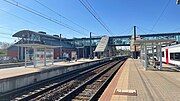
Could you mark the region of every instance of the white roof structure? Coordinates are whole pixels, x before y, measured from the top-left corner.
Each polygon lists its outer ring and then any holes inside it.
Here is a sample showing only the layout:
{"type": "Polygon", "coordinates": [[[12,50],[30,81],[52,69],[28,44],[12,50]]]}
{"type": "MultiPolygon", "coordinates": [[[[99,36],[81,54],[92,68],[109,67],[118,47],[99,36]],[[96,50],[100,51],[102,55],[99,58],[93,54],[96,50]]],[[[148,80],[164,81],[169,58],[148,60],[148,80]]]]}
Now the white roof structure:
{"type": "Polygon", "coordinates": [[[49,45],[35,44],[16,44],[14,45],[22,47],[26,47],[29,48],[27,47],[38,48],[52,48],[63,47],[61,46],[53,46],[49,45]]]}
{"type": "Polygon", "coordinates": [[[136,45],[148,43],[150,44],[153,43],[158,43],[159,45],[159,43],[163,44],[167,44],[175,42],[175,40],[169,39],[165,40],[167,39],[160,39],[158,40],[135,40],[134,44],[136,45]]]}
{"type": "Polygon", "coordinates": [[[177,45],[173,45],[164,47],[162,48],[169,48],[180,47],[180,44],[175,44],[177,45]]]}

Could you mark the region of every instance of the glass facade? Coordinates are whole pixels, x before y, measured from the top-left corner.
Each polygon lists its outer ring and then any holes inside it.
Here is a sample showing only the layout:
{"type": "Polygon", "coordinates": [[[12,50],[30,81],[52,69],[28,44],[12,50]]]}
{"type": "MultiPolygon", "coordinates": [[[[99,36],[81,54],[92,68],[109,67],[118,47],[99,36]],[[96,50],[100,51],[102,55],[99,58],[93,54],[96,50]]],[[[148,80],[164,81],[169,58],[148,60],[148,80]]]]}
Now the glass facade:
{"type": "Polygon", "coordinates": [[[40,48],[34,49],[30,48],[26,48],[26,62],[30,62],[34,64],[36,66],[44,66],[45,63],[47,65],[52,64],[53,60],[53,49],[46,49],[46,50],[45,52],[45,48],[40,48]]]}
{"type": "Polygon", "coordinates": [[[44,54],[44,49],[39,49],[41,48],[37,49],[35,53],[34,52],[36,62],[35,60],[36,63],[36,66],[43,66],[44,64],[44,57],[45,59],[44,54]]]}
{"type": "Polygon", "coordinates": [[[46,63],[47,65],[52,63],[53,61],[52,62],[53,58],[53,49],[46,49],[46,63]]]}
{"type": "MultiPolygon", "coordinates": [[[[65,41],[68,42],[73,45],[77,47],[88,46],[90,46],[90,40],[89,38],[84,38],[86,39],[73,39],[69,41],[65,41]]],[[[92,41],[91,45],[94,46],[95,46],[99,43],[100,39],[101,38],[97,39],[92,39],[91,41],[92,41]]]]}
{"type": "Polygon", "coordinates": [[[45,49],[43,48],[42,49],[39,48],[36,50],[36,53],[35,53],[35,60],[36,60],[36,64],[37,66],[43,66],[44,65],[44,62],[46,62],[46,65],[48,65],[51,64],[53,62],[53,49],[46,49],[46,53],[45,53],[45,49]],[[46,60],[46,61],[43,61],[46,60]],[[45,55],[45,54],[47,54],[45,55]],[[46,58],[46,59],[45,59],[46,58]]]}
{"type": "Polygon", "coordinates": [[[26,55],[27,61],[32,62],[34,58],[34,50],[31,48],[27,48],[26,51],[26,55]]]}
{"type": "Polygon", "coordinates": [[[118,46],[129,46],[130,44],[130,38],[117,38],[113,37],[115,38],[110,38],[110,40],[109,45],[118,46]]]}

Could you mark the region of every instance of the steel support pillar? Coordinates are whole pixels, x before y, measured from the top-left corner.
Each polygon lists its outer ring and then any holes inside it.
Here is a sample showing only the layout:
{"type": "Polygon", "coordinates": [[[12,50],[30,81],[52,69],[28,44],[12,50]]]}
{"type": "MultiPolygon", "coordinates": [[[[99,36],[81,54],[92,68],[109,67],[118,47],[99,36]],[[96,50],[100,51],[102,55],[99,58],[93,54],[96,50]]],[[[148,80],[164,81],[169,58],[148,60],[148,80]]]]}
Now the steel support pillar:
{"type": "Polygon", "coordinates": [[[145,63],[145,67],[144,65],[145,68],[143,69],[147,70],[148,61],[147,60],[147,48],[146,43],[144,47],[144,51],[145,55],[144,53],[145,63]]]}
{"type": "Polygon", "coordinates": [[[44,66],[46,66],[46,47],[44,50],[44,66]]]}
{"type": "Polygon", "coordinates": [[[23,47],[20,47],[21,51],[20,52],[21,57],[20,55],[22,61],[23,59],[23,47]]]}
{"type": "Polygon", "coordinates": [[[159,58],[160,66],[159,68],[161,71],[162,67],[162,54],[161,43],[159,46],[159,58]]]}
{"type": "Polygon", "coordinates": [[[37,50],[38,49],[34,48],[34,59],[33,57],[34,62],[33,60],[34,68],[36,67],[36,62],[37,54],[36,56],[37,52],[37,50]]]}
{"type": "Polygon", "coordinates": [[[92,40],[91,31],[90,34],[90,59],[92,59],[92,40]]]}
{"type": "Polygon", "coordinates": [[[27,49],[26,51],[27,48],[25,46],[25,67],[27,67],[27,51],[26,53],[27,49]]]}
{"type": "Polygon", "coordinates": [[[52,49],[52,53],[53,51],[52,56],[52,66],[54,63],[54,49],[52,49]]]}
{"type": "Polygon", "coordinates": [[[154,60],[154,44],[152,42],[152,57],[154,60]]]}

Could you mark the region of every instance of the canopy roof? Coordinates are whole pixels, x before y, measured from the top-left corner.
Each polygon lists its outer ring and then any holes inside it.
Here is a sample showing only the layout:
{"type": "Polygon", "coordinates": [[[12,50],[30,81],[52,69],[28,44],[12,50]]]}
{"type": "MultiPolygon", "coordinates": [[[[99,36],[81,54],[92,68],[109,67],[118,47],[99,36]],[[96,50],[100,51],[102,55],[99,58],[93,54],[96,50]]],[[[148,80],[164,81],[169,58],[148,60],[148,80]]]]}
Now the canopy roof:
{"type": "Polygon", "coordinates": [[[35,44],[16,44],[15,46],[25,47],[30,48],[52,48],[63,47],[61,46],[53,46],[49,45],[35,44]]]}
{"type": "Polygon", "coordinates": [[[20,40],[16,43],[14,44],[17,45],[19,44],[19,46],[22,45],[20,46],[28,45],[32,46],[36,45],[49,46],[59,47],[70,48],[74,48],[74,46],[70,43],[63,40],[60,41],[60,37],[56,36],[48,35],[44,33],[36,32],[28,30],[24,30],[20,31],[14,34],[13,37],[18,37],[23,39],[20,40]]]}
{"type": "Polygon", "coordinates": [[[25,38],[29,37],[29,34],[34,34],[47,37],[58,39],[60,39],[60,37],[58,37],[46,34],[41,33],[28,30],[24,30],[17,32],[12,36],[14,37],[25,38]]]}
{"type": "Polygon", "coordinates": [[[154,44],[152,43],[159,44],[169,44],[175,42],[177,40],[169,39],[161,39],[157,40],[136,40],[134,41],[134,45],[145,44],[154,44]]]}

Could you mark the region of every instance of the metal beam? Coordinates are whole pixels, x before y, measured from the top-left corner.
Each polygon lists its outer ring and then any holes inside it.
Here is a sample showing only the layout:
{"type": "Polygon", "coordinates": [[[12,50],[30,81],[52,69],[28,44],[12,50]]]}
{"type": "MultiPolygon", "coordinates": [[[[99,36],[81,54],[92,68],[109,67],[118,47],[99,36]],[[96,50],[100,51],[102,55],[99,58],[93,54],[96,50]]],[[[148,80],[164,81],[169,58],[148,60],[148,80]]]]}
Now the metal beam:
{"type": "Polygon", "coordinates": [[[25,67],[27,67],[27,48],[25,46],[25,67]]]}
{"type": "Polygon", "coordinates": [[[92,39],[91,33],[90,31],[90,60],[92,57],[92,42],[91,37],[92,39]]]}

